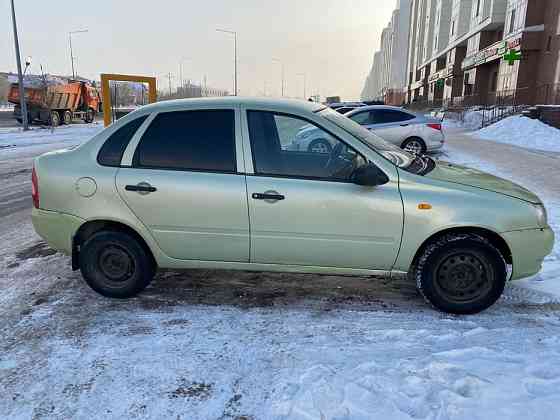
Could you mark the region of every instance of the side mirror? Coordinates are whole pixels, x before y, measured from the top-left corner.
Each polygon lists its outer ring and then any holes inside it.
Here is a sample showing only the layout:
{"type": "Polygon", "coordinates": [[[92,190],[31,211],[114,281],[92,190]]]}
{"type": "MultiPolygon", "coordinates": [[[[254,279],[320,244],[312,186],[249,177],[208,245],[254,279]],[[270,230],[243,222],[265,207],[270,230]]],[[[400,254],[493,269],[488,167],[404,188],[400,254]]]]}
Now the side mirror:
{"type": "Polygon", "coordinates": [[[368,164],[360,167],[356,169],[352,175],[352,180],[355,184],[365,186],[376,186],[383,185],[389,182],[388,176],[376,166],[374,164],[368,163],[368,164]]]}

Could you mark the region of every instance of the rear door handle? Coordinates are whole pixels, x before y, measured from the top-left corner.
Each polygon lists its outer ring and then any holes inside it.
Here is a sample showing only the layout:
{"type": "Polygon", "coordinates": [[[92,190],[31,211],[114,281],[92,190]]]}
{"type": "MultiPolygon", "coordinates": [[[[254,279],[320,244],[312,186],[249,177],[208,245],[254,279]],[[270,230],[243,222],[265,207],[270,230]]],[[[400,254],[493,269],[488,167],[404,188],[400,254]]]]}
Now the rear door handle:
{"type": "Polygon", "coordinates": [[[156,190],[158,189],[145,182],[142,182],[136,185],[126,185],[125,188],[126,191],[137,192],[142,195],[143,195],[158,191],[156,190]]]}
{"type": "Polygon", "coordinates": [[[252,198],[256,200],[275,201],[285,200],[285,196],[277,193],[275,192],[266,192],[264,193],[254,193],[252,194],[252,198]]]}
{"type": "Polygon", "coordinates": [[[399,126],[404,127],[409,126],[409,124],[404,123],[406,124],[402,124],[399,126]]]}

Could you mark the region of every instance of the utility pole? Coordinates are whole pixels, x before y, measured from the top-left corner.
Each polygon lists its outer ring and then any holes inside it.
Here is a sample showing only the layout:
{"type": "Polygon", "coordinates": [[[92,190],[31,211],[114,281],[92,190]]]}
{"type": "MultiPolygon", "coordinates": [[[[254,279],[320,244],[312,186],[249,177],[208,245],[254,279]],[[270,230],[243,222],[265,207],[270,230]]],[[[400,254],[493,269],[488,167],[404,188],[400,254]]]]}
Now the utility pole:
{"type": "Polygon", "coordinates": [[[285,70],[284,63],[280,60],[275,58],[271,61],[281,64],[281,96],[284,97],[285,79],[285,70]]]}
{"type": "Polygon", "coordinates": [[[22,117],[23,129],[25,131],[29,130],[27,110],[25,99],[25,95],[23,75],[21,65],[21,58],[20,53],[18,36],[16,18],[15,11],[14,0],[11,0],[11,6],[13,27],[14,39],[15,50],[17,66],[18,74],[18,83],[20,102],[21,113],[22,117]]]}
{"type": "Polygon", "coordinates": [[[71,31],[67,34],[69,34],[69,39],[70,51],[71,59],[72,71],[73,79],[77,78],[76,77],[74,62],[73,50],[72,43],[72,36],[73,34],[84,33],[88,32],[88,29],[84,29],[86,30],[81,30],[71,31]]]}
{"type": "Polygon", "coordinates": [[[299,73],[296,75],[304,77],[303,78],[303,98],[305,101],[306,97],[306,74],[304,73],[299,73]]]}
{"type": "Polygon", "coordinates": [[[220,32],[232,35],[234,36],[234,96],[238,96],[238,83],[237,56],[237,32],[235,31],[226,30],[222,29],[216,29],[217,32],[220,32]]]}

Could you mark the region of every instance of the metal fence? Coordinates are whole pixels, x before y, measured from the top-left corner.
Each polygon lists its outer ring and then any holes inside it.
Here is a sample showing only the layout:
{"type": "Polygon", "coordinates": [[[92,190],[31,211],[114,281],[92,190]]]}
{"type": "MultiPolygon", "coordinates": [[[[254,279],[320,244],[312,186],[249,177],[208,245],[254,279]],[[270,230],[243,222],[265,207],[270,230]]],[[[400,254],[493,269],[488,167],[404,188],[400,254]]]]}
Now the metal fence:
{"type": "Polygon", "coordinates": [[[433,112],[439,111],[449,113],[463,120],[466,112],[474,110],[478,111],[481,115],[482,123],[482,127],[489,125],[506,117],[520,113],[529,108],[536,105],[560,105],[560,84],[549,84],[545,85],[541,85],[536,88],[524,88],[484,93],[451,98],[427,101],[415,101],[404,106],[412,111],[433,112]]]}

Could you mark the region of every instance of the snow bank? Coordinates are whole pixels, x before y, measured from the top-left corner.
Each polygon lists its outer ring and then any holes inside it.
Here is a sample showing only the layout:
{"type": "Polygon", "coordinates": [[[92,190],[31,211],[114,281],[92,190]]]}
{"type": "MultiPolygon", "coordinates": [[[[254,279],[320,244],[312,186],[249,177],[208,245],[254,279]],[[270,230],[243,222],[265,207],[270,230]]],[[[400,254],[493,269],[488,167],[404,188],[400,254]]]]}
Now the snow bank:
{"type": "Polygon", "coordinates": [[[550,126],[540,121],[521,116],[511,116],[480,130],[472,135],[482,139],[485,139],[531,149],[535,149],[556,152],[560,152],[560,130],[550,126]]]}

